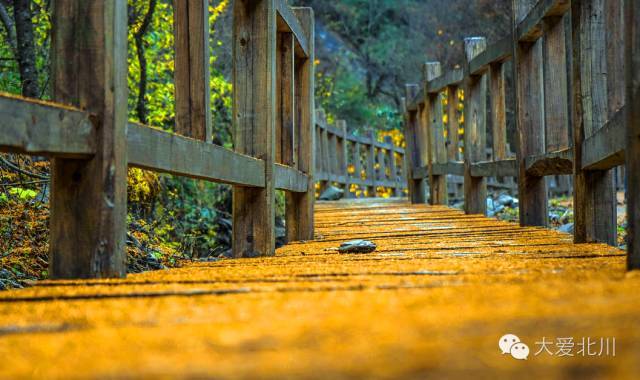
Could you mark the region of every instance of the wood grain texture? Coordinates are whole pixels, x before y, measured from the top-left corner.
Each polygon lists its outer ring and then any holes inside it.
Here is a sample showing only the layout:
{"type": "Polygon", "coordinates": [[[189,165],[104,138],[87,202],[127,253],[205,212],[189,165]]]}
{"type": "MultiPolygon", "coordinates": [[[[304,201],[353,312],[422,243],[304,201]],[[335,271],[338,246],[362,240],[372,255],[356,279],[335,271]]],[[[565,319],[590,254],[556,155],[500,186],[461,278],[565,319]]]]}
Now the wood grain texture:
{"type": "Polygon", "coordinates": [[[491,109],[491,122],[493,145],[493,159],[497,161],[507,159],[507,132],[506,109],[506,94],[505,65],[502,63],[495,63],[490,66],[489,76],[491,109]]]}
{"type": "Polygon", "coordinates": [[[278,33],[277,63],[276,94],[276,162],[289,166],[295,166],[294,151],[295,132],[294,126],[295,92],[294,69],[295,60],[294,49],[294,36],[290,33],[278,33]]]}
{"type": "Polygon", "coordinates": [[[506,160],[492,161],[482,161],[471,164],[470,170],[473,177],[514,177],[518,175],[518,162],[514,159],[504,159],[506,160]]]}
{"type": "Polygon", "coordinates": [[[605,30],[605,13],[604,0],[586,0],[572,4],[572,19],[573,51],[572,55],[573,67],[573,99],[574,155],[575,162],[574,175],[574,208],[575,230],[574,239],[576,243],[593,242],[603,242],[616,245],[617,236],[616,203],[613,170],[587,171],[582,169],[582,163],[586,154],[583,149],[585,141],[596,134],[598,130],[605,127],[608,118],[607,89],[607,66],[605,30]]]}
{"type": "Polygon", "coordinates": [[[173,0],[174,16],[175,60],[175,86],[176,132],[185,136],[208,142],[212,142],[212,128],[210,98],[210,89],[209,18],[209,5],[207,0],[173,0]]]}
{"type": "Polygon", "coordinates": [[[544,71],[543,75],[544,89],[544,99],[545,151],[552,152],[569,148],[569,124],[568,83],[569,67],[567,63],[566,37],[565,32],[567,25],[570,21],[570,17],[568,16],[545,19],[543,23],[544,34],[543,41],[543,59],[544,71]]]}
{"type": "Polygon", "coordinates": [[[529,156],[525,158],[525,167],[528,176],[541,177],[553,175],[569,175],[573,174],[573,149],[565,149],[554,152],[548,152],[538,155],[529,156]]]}
{"type": "Polygon", "coordinates": [[[457,161],[459,157],[459,120],[458,113],[460,102],[458,95],[458,86],[449,86],[447,93],[448,98],[447,107],[447,118],[448,122],[447,127],[447,156],[449,161],[457,161]]]}
{"type": "Polygon", "coordinates": [[[277,20],[277,28],[278,32],[282,32],[291,33],[294,38],[294,47],[296,56],[303,59],[310,58],[313,53],[313,41],[310,40],[310,35],[305,31],[306,27],[300,23],[300,14],[295,12],[303,8],[293,8],[288,5],[286,0],[276,0],[277,20]]]}
{"type": "MultiPolygon", "coordinates": [[[[465,81],[465,133],[464,137],[465,171],[464,187],[465,191],[465,213],[470,214],[486,214],[486,200],[487,194],[486,181],[485,177],[474,177],[471,172],[471,164],[485,160],[487,118],[486,114],[487,106],[487,77],[485,73],[478,76],[468,76],[465,81]]],[[[465,39],[465,49],[466,65],[479,54],[486,49],[486,39],[479,37],[465,39]]]]}
{"type": "MultiPolygon", "coordinates": [[[[291,167],[280,164],[275,164],[275,186],[277,190],[282,190],[293,193],[299,193],[306,194],[308,190],[310,180],[307,175],[291,167]]],[[[289,207],[295,207],[295,204],[294,204],[289,207]]]]}
{"type": "Polygon", "coordinates": [[[260,189],[235,186],[233,192],[233,253],[235,257],[271,256],[275,254],[275,180],[274,175],[275,153],[276,95],[276,18],[275,0],[236,0],[233,5],[234,15],[233,40],[233,116],[234,147],[237,152],[255,157],[265,161],[265,187],[260,189]]]}
{"type": "Polygon", "coordinates": [[[96,152],[95,143],[95,129],[88,113],[77,109],[59,104],[32,100],[6,94],[0,94],[0,145],[0,151],[66,158],[89,158],[96,152]]]}
{"type": "Polygon", "coordinates": [[[265,171],[264,164],[261,160],[245,155],[208,143],[159,130],[135,123],[128,123],[127,146],[129,165],[147,170],[166,173],[198,179],[236,185],[263,188],[265,184],[265,171]]]}
{"type": "Polygon", "coordinates": [[[308,42],[307,58],[300,58],[295,61],[294,85],[295,101],[294,132],[297,149],[294,153],[297,169],[307,175],[307,188],[305,193],[286,193],[285,217],[287,229],[286,234],[287,241],[295,241],[312,240],[314,235],[314,216],[315,192],[314,179],[316,164],[316,141],[315,136],[316,116],[314,96],[315,86],[315,27],[314,14],[312,8],[291,8],[297,19],[308,42]]]}
{"type": "Polygon", "coordinates": [[[519,163],[518,189],[520,204],[520,222],[522,226],[547,226],[548,222],[547,190],[545,178],[528,175],[526,171],[526,157],[544,153],[544,99],[542,48],[542,40],[533,43],[525,42],[515,42],[514,47],[514,74],[516,89],[516,103],[515,112],[519,143],[517,145],[517,159],[519,163]]]}
{"type": "MultiPolygon", "coordinates": [[[[405,100],[404,135],[405,135],[406,147],[405,161],[406,165],[406,175],[410,199],[413,204],[420,203],[426,203],[426,187],[424,178],[415,179],[413,173],[415,168],[420,167],[420,152],[417,143],[417,132],[419,115],[417,111],[408,109],[408,101],[405,100]]],[[[415,97],[419,90],[419,86],[415,84],[407,84],[405,87],[405,99],[412,99],[415,97]]]]}
{"type": "Polygon", "coordinates": [[[442,75],[442,68],[440,62],[426,62],[423,68],[423,73],[425,80],[425,113],[425,120],[426,126],[428,159],[429,173],[430,204],[447,205],[448,201],[447,179],[446,175],[435,175],[432,169],[433,164],[446,164],[447,160],[447,154],[444,136],[443,114],[440,93],[431,94],[426,91],[427,84],[432,80],[442,75]]]}
{"type": "Polygon", "coordinates": [[[367,180],[371,182],[368,190],[368,197],[375,197],[377,189],[378,183],[375,166],[376,160],[376,141],[375,132],[371,130],[367,132],[367,137],[369,138],[369,142],[366,147],[366,161],[367,165],[366,168],[366,172],[367,180]]]}
{"type": "Polygon", "coordinates": [[[125,255],[127,165],[126,138],[125,133],[127,113],[127,3],[123,0],[106,2],[98,0],[77,1],[71,0],[56,0],[52,12],[52,77],[53,99],[58,102],[70,104],[92,113],[97,126],[95,140],[96,154],[89,160],[75,160],[54,158],[52,165],[50,240],[50,277],[55,278],[88,278],[121,277],[126,274],[125,255]]]}
{"type": "Polygon", "coordinates": [[[629,270],[640,270],[640,174],[640,116],[640,5],[633,1],[625,1],[625,35],[632,37],[626,39],[624,47],[625,67],[626,108],[627,142],[626,169],[628,185],[627,193],[628,229],[628,257],[627,264],[629,270]]]}
{"type": "Polygon", "coordinates": [[[627,110],[623,106],[605,125],[589,137],[583,140],[582,147],[582,170],[608,170],[620,165],[624,165],[625,159],[625,151],[627,143],[626,119],[626,114],[627,110]]]}

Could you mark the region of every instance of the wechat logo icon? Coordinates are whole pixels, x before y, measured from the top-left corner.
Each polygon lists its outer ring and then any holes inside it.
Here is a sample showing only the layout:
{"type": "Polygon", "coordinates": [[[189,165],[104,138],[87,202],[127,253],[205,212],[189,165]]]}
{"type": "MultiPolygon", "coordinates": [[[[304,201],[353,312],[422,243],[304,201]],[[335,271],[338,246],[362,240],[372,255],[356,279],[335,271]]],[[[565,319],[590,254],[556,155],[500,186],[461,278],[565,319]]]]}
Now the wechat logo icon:
{"type": "Polygon", "coordinates": [[[506,334],[500,338],[498,344],[502,354],[510,354],[514,359],[521,360],[527,360],[530,352],[529,347],[519,339],[516,335],[510,334],[506,334]]]}

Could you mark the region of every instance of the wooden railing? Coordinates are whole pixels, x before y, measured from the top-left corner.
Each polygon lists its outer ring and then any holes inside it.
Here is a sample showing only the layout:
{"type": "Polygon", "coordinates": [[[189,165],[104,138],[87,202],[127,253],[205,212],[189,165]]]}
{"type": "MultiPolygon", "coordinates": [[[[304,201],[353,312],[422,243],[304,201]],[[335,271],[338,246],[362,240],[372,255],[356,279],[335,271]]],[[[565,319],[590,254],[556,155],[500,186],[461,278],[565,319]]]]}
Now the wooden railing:
{"type": "Polygon", "coordinates": [[[290,8],[284,0],[235,0],[234,5],[233,64],[233,123],[235,151],[213,145],[210,102],[208,0],[174,0],[176,111],[176,135],[127,121],[127,0],[57,0],[53,3],[52,74],[54,104],[0,94],[0,151],[51,157],[50,275],[54,278],[119,277],[126,274],[125,258],[127,166],[233,185],[233,250],[236,257],[275,254],[275,189],[287,190],[286,219],[288,241],[313,239],[314,169],[314,17],[311,8],[290,8]]]}
{"type": "Polygon", "coordinates": [[[465,40],[466,61],[459,68],[444,73],[438,62],[425,63],[422,86],[407,85],[405,127],[407,146],[410,197],[413,202],[427,202],[427,183],[430,204],[447,204],[447,175],[464,176],[466,213],[486,213],[487,177],[518,177],[520,223],[529,226],[548,226],[548,210],[546,176],[573,175],[574,189],[575,241],[617,243],[616,204],[613,169],[626,163],[629,232],[628,236],[629,268],[640,269],[640,241],[638,233],[640,208],[640,141],[639,132],[640,114],[637,94],[640,65],[638,60],[640,11],[634,0],[604,1],[588,0],[518,0],[514,2],[512,35],[491,45],[483,38],[469,38],[465,40]],[[516,138],[516,157],[507,155],[507,106],[515,110],[516,138]],[[458,156],[458,89],[464,90],[464,159],[458,156]],[[493,138],[491,160],[486,160],[487,133],[493,138]],[[447,108],[442,110],[440,97],[444,93],[448,98],[447,108]],[[448,113],[447,131],[443,123],[442,112],[448,113]],[[513,74],[512,84],[505,80],[508,70],[513,74]]]}
{"type": "Polygon", "coordinates": [[[316,132],[316,167],[315,180],[320,183],[320,194],[331,184],[336,184],[344,188],[344,198],[357,198],[356,192],[352,190],[352,185],[356,185],[365,197],[376,197],[380,188],[390,189],[393,197],[402,197],[406,188],[404,149],[395,145],[389,136],[382,142],[377,141],[374,131],[369,131],[365,137],[347,133],[347,123],[343,120],[338,120],[334,126],[327,123],[324,111],[320,108],[317,112],[315,134],[316,132]]]}

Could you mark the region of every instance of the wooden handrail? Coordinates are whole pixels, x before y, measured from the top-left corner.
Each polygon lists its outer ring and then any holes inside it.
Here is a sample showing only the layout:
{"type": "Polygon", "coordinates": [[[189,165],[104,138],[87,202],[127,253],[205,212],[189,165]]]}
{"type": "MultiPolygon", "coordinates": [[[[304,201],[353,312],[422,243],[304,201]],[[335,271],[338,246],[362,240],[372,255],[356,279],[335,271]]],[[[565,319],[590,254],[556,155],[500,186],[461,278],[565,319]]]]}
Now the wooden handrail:
{"type": "Polygon", "coordinates": [[[234,4],[234,151],[213,145],[209,96],[208,3],[204,0],[174,0],[176,44],[176,134],[127,121],[126,1],[85,0],[82,7],[75,6],[76,0],[59,0],[54,4],[53,75],[54,102],[43,102],[0,93],[0,151],[50,156],[53,160],[50,262],[52,278],[120,277],[125,275],[126,187],[126,165],[160,172],[234,185],[233,230],[234,256],[273,255],[275,250],[275,190],[286,190],[287,236],[288,241],[313,239],[314,165],[314,17],[311,8],[291,8],[282,0],[237,0],[234,4]],[[88,35],[87,48],[79,50],[70,42],[78,31],[88,35]],[[82,110],[61,103],[82,104],[82,110]],[[271,140],[277,133],[279,141],[271,140]]]}
{"type": "MultiPolygon", "coordinates": [[[[616,244],[616,204],[612,168],[626,163],[630,220],[638,220],[639,134],[637,91],[640,66],[631,58],[640,47],[632,45],[632,36],[639,36],[640,11],[634,1],[621,1],[608,4],[593,0],[571,1],[565,0],[515,0],[513,12],[514,26],[510,35],[486,47],[482,39],[468,39],[466,46],[467,60],[457,69],[449,70],[438,76],[425,78],[423,86],[408,85],[405,103],[405,129],[409,173],[408,182],[411,201],[418,203],[443,203],[443,198],[437,194],[442,176],[454,178],[464,173],[465,207],[468,213],[486,213],[486,177],[515,177],[518,181],[521,225],[547,226],[548,221],[546,176],[573,175],[576,242],[598,241],[616,244]],[[428,141],[419,136],[433,124],[432,119],[420,116],[434,103],[430,100],[447,92],[449,100],[446,111],[449,119],[448,140],[443,144],[440,134],[428,141]],[[464,87],[465,130],[464,163],[457,161],[457,93],[459,85],[464,87]],[[507,142],[506,108],[515,110],[517,158],[510,157],[507,142]],[[435,161],[431,153],[445,146],[448,150],[446,163],[435,161]],[[511,89],[507,88],[505,67],[509,61],[514,74],[511,89]],[[488,126],[492,128],[492,147],[485,144],[488,126]],[[427,182],[432,196],[427,197],[427,182]],[[486,117],[489,108],[492,120],[486,117]],[[515,94],[507,100],[506,93],[515,94]],[[634,110],[629,104],[636,101],[634,110]]],[[[630,223],[629,268],[640,269],[638,226],[630,223]]]]}

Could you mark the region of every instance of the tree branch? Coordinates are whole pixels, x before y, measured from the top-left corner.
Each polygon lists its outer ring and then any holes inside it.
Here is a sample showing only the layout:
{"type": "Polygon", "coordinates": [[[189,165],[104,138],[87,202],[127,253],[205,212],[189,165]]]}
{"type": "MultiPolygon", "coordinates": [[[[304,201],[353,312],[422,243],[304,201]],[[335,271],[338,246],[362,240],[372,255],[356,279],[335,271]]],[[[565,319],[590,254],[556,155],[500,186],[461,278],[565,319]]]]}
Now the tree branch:
{"type": "Polygon", "coordinates": [[[138,59],[140,67],[140,79],[138,97],[136,109],[136,112],[141,123],[146,124],[147,122],[147,113],[145,97],[147,85],[147,64],[144,47],[144,37],[151,23],[156,4],[156,0],[149,0],[149,7],[141,25],[134,37],[136,45],[138,59]]]}
{"type": "Polygon", "coordinates": [[[7,10],[7,6],[4,1],[0,1],[0,19],[6,31],[7,35],[7,39],[15,55],[17,49],[15,31],[15,27],[14,23],[7,10]]]}

